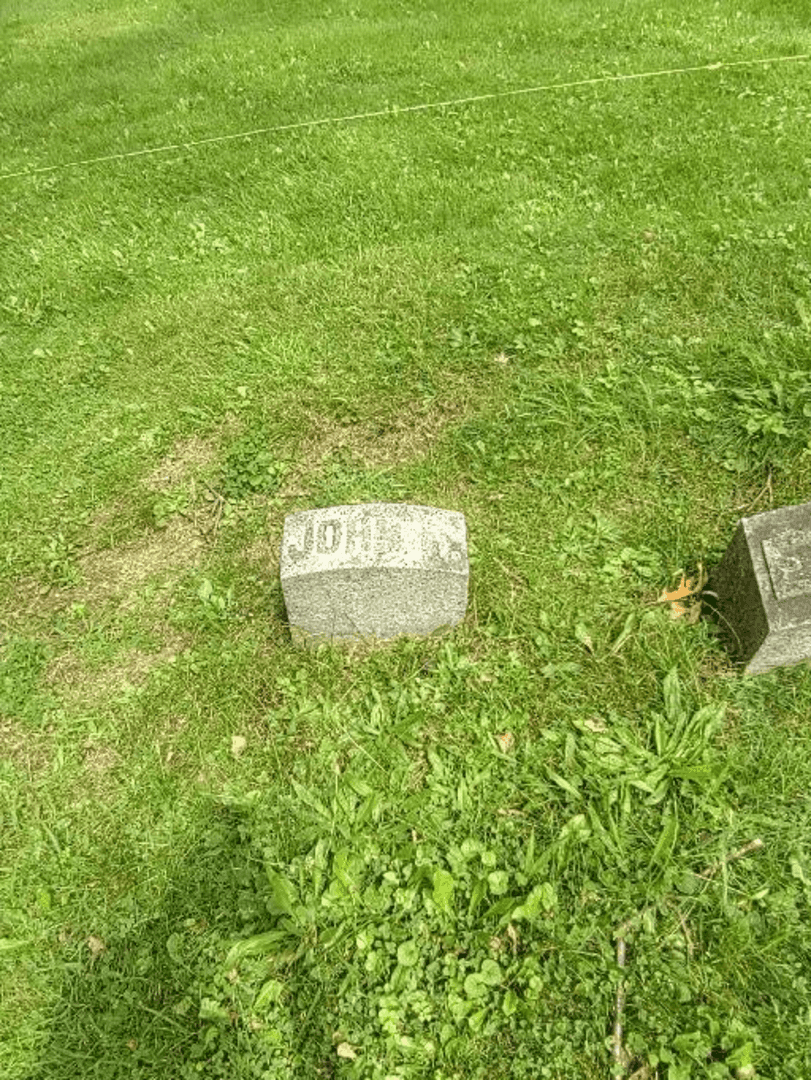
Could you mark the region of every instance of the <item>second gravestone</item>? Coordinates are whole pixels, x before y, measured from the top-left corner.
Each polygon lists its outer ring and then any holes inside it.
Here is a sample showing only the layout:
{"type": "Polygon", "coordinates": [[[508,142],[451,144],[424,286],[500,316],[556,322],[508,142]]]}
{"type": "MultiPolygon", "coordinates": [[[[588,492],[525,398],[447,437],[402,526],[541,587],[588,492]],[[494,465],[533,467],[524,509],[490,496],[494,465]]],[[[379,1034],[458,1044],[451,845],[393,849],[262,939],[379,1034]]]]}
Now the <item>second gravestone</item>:
{"type": "Polygon", "coordinates": [[[737,661],[745,666],[745,674],[764,673],[776,667],[789,666],[811,658],[811,502],[764,512],[740,519],[731,542],[719,565],[712,572],[704,590],[708,608],[718,617],[720,635],[737,661]]]}
{"type": "Polygon", "coordinates": [[[294,513],[285,518],[280,561],[280,575],[293,641],[313,646],[326,641],[390,640],[404,634],[422,636],[460,623],[466,611],[469,570],[466,523],[463,513],[418,505],[389,503],[370,503],[330,507],[294,513]]]}

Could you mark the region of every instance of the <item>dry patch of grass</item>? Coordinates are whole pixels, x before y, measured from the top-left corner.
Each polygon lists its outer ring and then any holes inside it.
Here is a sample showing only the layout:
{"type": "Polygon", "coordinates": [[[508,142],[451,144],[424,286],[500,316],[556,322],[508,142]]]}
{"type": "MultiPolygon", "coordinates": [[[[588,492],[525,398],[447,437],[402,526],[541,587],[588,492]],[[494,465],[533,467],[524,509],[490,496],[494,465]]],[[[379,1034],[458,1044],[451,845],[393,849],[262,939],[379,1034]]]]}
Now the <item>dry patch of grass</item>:
{"type": "Polygon", "coordinates": [[[20,724],[4,718],[0,723],[0,756],[22,772],[32,778],[48,766],[50,759],[48,744],[50,740],[50,734],[42,731],[34,730],[25,730],[20,724]]]}
{"type": "Polygon", "coordinates": [[[119,786],[118,767],[126,762],[125,756],[101,736],[94,735],[84,740],[79,749],[80,757],[80,770],[73,776],[69,786],[73,799],[77,802],[90,799],[95,806],[100,802],[113,802],[119,786]]]}
{"type": "Polygon", "coordinates": [[[160,462],[142,481],[143,485],[153,492],[166,492],[214,462],[218,452],[218,440],[214,438],[204,439],[194,436],[177,444],[169,455],[160,462]]]}
{"type": "MultiPolygon", "coordinates": [[[[113,529],[116,518],[126,518],[129,500],[123,497],[99,510],[89,527],[86,552],[77,559],[82,579],[78,585],[48,587],[35,578],[20,579],[0,612],[12,624],[24,624],[33,619],[46,618],[74,603],[96,605],[114,598],[120,598],[122,608],[130,607],[142,586],[153,577],[173,578],[198,564],[208,544],[204,531],[212,514],[203,501],[192,519],[180,514],[172,515],[164,529],[148,532],[133,541],[99,549],[98,545],[104,531],[113,529]]],[[[142,481],[143,486],[156,493],[165,493],[212,464],[216,457],[220,436],[232,432],[234,418],[230,418],[219,434],[205,439],[194,437],[181,441],[142,481]]]]}
{"type": "MultiPolygon", "coordinates": [[[[393,466],[417,460],[429,454],[446,428],[464,417],[465,409],[455,401],[416,407],[407,413],[398,413],[386,420],[342,424],[315,414],[308,414],[303,420],[309,431],[299,443],[293,456],[294,466],[278,492],[278,498],[295,500],[308,495],[308,478],[315,477],[333,455],[344,451],[361,467],[393,466]]],[[[278,572],[278,555],[283,526],[283,513],[274,513],[268,523],[269,533],[251,541],[242,554],[270,577],[278,572]]]]}
{"type": "Polygon", "coordinates": [[[119,753],[112,747],[90,739],[83,744],[84,767],[87,771],[96,775],[105,775],[121,761],[119,753]]]}
{"type": "Polygon", "coordinates": [[[113,662],[100,667],[91,667],[70,649],[53,659],[46,669],[45,677],[46,683],[55,689],[63,699],[69,699],[72,704],[89,704],[114,695],[127,686],[137,686],[143,684],[151,672],[160,665],[172,662],[188,641],[181,635],[173,634],[158,652],[150,653],[137,649],[128,650],[113,662]]]}
{"type": "Polygon", "coordinates": [[[126,610],[136,603],[141,589],[151,578],[160,577],[169,583],[190,568],[197,567],[208,544],[195,523],[177,515],[164,530],[149,533],[120,547],[89,552],[78,559],[82,579],[78,585],[48,587],[35,578],[22,579],[17,582],[13,593],[0,612],[11,628],[24,628],[32,622],[47,618],[75,603],[95,607],[117,599],[119,610],[126,610]]]}
{"type": "Polygon", "coordinates": [[[398,412],[388,419],[342,424],[311,413],[306,419],[309,430],[296,449],[294,471],[280,493],[284,497],[304,494],[299,489],[306,476],[314,472],[338,451],[344,450],[361,465],[367,467],[393,466],[422,458],[428,455],[446,428],[463,417],[465,413],[464,407],[457,402],[444,402],[426,406],[415,406],[406,413],[398,412]]]}
{"type": "MultiPolygon", "coordinates": [[[[149,608],[166,604],[175,581],[191,569],[198,568],[216,538],[221,506],[205,503],[205,493],[194,489],[199,476],[214,465],[223,446],[239,427],[237,417],[229,416],[220,430],[206,438],[194,436],[177,443],[170,452],[140,483],[148,490],[162,495],[185,483],[192,483],[192,500],[185,513],[172,514],[163,530],[149,530],[134,540],[98,550],[99,532],[126,512],[126,499],[100,511],[88,534],[89,549],[76,560],[81,577],[77,585],[46,588],[39,581],[27,579],[16,584],[13,610],[8,610],[9,623],[31,630],[31,622],[48,622],[53,615],[73,605],[84,605],[96,614],[102,607],[121,612],[138,607],[147,586],[158,585],[158,592],[149,597],[149,608]]],[[[344,452],[357,467],[394,467],[429,455],[445,429],[462,418],[466,410],[456,401],[417,405],[382,419],[351,423],[334,422],[312,412],[301,418],[306,433],[291,455],[294,467],[276,496],[286,501],[306,498],[308,485],[334,454],[344,452]]],[[[74,654],[64,653],[51,662],[46,681],[78,700],[92,700],[118,692],[124,684],[138,685],[153,667],[166,661],[177,646],[170,643],[156,655],[135,650],[102,670],[92,670],[74,654]]],[[[278,573],[278,554],[284,514],[274,511],[268,522],[268,531],[250,544],[243,554],[270,578],[278,573]]]]}
{"type": "MultiPolygon", "coordinates": [[[[229,413],[222,426],[213,434],[205,438],[195,436],[179,441],[165,457],[139,482],[145,489],[158,495],[170,493],[185,481],[190,481],[193,486],[199,476],[214,465],[224,438],[239,431],[238,419],[229,413]]],[[[105,532],[113,529],[117,518],[126,518],[131,501],[125,496],[104,506],[98,511],[90,525],[88,540],[92,547],[105,532]]]]}
{"type": "MultiPolygon", "coordinates": [[[[279,556],[278,543],[274,544],[271,539],[263,535],[249,544],[243,551],[244,557],[252,563],[256,564],[259,569],[270,577],[279,571],[279,556]]],[[[279,529],[279,539],[281,536],[281,529],[279,529]]]]}
{"type": "Polygon", "coordinates": [[[83,44],[99,40],[107,39],[139,31],[146,25],[137,12],[125,7],[114,12],[101,9],[68,15],[60,15],[35,25],[31,25],[17,31],[17,43],[41,48],[45,46],[61,45],[68,41],[75,41],[83,44]]]}
{"type": "Polygon", "coordinates": [[[123,607],[127,606],[136,598],[138,589],[148,580],[156,576],[181,572],[198,565],[207,543],[194,523],[180,515],[170,520],[165,530],[150,533],[136,541],[118,548],[86,554],[79,562],[84,582],[69,590],[63,590],[67,602],[94,604],[116,597],[121,599],[123,607]]]}

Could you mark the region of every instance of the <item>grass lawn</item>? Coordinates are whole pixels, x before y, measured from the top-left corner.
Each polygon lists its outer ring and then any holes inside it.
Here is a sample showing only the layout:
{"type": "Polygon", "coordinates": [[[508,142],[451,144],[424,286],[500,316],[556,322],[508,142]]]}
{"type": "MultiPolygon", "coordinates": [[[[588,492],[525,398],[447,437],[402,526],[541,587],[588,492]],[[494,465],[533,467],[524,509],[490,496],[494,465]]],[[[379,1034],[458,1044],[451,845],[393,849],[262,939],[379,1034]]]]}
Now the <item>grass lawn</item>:
{"type": "Polygon", "coordinates": [[[0,711],[0,1075],[6,1080],[316,1080],[606,1080],[619,1065],[639,1080],[811,1077],[811,687],[808,664],[745,677],[696,601],[680,610],[663,593],[719,561],[741,516],[808,500],[811,487],[811,73],[808,61],[776,62],[573,87],[294,130],[13,177],[6,174],[265,127],[590,78],[811,52],[811,5],[804,0],[497,0],[293,0],[7,1],[0,16],[0,711]],[[292,646],[277,571],[283,517],[294,510],[360,501],[419,502],[466,513],[472,573],[467,618],[451,635],[363,653],[292,646]],[[624,996],[620,1061],[614,1057],[617,994],[624,996]]]}

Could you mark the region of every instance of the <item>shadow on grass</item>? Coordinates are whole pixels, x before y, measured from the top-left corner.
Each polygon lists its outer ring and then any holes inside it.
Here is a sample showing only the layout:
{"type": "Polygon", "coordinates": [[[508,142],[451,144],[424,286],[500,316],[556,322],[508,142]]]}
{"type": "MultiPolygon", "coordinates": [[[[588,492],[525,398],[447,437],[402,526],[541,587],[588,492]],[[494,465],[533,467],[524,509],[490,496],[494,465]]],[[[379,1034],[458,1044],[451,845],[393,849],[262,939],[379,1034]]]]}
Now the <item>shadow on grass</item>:
{"type": "MultiPolygon", "coordinates": [[[[239,998],[224,963],[229,948],[235,941],[270,928],[272,920],[251,885],[263,869],[240,835],[240,812],[213,804],[201,820],[201,827],[161,898],[141,892],[124,900],[115,919],[121,932],[108,931],[103,938],[74,937],[61,948],[62,990],[38,1059],[28,1074],[30,1080],[61,1080],[159,1077],[174,1080],[198,1077],[237,1080],[278,1075],[278,1060],[251,1025],[249,1011],[217,1009],[215,1004],[239,998]]],[[[333,1076],[334,1049],[323,1000],[327,989],[317,987],[303,1006],[296,1030],[296,1075],[318,1077],[333,1076]]]]}

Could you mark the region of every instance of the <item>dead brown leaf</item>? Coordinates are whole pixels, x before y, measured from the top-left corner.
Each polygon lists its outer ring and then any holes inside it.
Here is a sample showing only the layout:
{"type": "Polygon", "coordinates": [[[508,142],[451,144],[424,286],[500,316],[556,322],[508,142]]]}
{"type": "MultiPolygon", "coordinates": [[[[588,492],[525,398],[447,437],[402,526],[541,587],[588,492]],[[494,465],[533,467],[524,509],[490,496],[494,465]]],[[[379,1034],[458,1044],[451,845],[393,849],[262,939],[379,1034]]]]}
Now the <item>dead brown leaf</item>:
{"type": "Polygon", "coordinates": [[[508,937],[510,938],[513,953],[515,954],[520,938],[518,933],[515,927],[512,923],[508,923],[507,930],[508,937]]]}
{"type": "Polygon", "coordinates": [[[697,623],[701,610],[701,603],[700,594],[707,582],[708,577],[703,564],[699,563],[698,575],[694,578],[687,578],[682,571],[679,585],[674,590],[664,590],[658,598],[657,603],[666,603],[671,605],[671,619],[677,619],[684,618],[687,623],[692,624],[697,623]]]}

